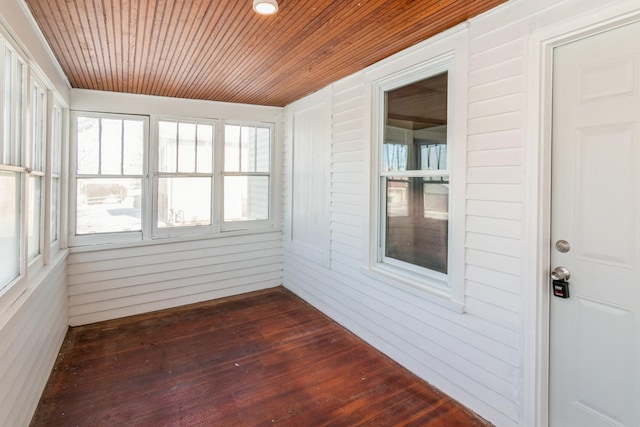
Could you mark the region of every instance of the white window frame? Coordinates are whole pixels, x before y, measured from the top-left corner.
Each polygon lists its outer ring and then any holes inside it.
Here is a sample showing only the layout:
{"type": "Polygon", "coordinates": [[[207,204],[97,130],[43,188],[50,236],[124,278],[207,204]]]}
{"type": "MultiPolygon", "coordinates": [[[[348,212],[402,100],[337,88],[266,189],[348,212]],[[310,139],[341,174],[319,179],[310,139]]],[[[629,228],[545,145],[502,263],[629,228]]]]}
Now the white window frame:
{"type": "MultiPolygon", "coordinates": [[[[465,220],[467,110],[467,27],[458,27],[441,35],[430,44],[417,46],[403,56],[402,60],[392,59],[370,74],[372,111],[371,192],[370,243],[367,248],[369,261],[365,271],[374,277],[400,289],[413,293],[459,312],[464,312],[465,220]],[[385,104],[385,92],[437,75],[448,71],[447,154],[449,182],[448,273],[444,274],[405,262],[384,257],[386,192],[382,185],[384,174],[382,170],[382,151],[384,142],[385,104]]],[[[423,176],[423,171],[403,171],[402,176],[423,176]]]]}
{"type": "Polygon", "coordinates": [[[276,188],[278,162],[276,156],[276,123],[258,120],[232,120],[185,116],[129,114],[83,111],[70,111],[70,151],[69,177],[70,181],[68,242],[70,246],[115,245],[127,245],[171,238],[180,239],[191,239],[208,238],[225,235],[270,232],[279,228],[276,188]],[[77,117],[112,118],[146,120],[145,141],[143,195],[142,199],[142,232],[99,233],[87,235],[75,235],[77,203],[77,117]],[[192,123],[213,125],[213,166],[212,173],[175,173],[159,172],[159,142],[158,127],[160,121],[176,121],[182,123],[192,123]],[[157,205],[159,198],[157,181],[160,176],[213,176],[211,203],[212,220],[210,225],[170,227],[157,227],[158,216],[157,205]],[[269,172],[250,172],[228,173],[224,171],[224,131],[227,124],[232,125],[266,127],[270,133],[269,150],[269,172]],[[264,220],[245,220],[225,222],[223,218],[224,206],[224,196],[223,181],[225,175],[268,176],[269,181],[268,208],[268,218],[264,220]]]}
{"type": "MultiPolygon", "coordinates": [[[[69,204],[70,208],[68,238],[69,244],[73,246],[93,245],[113,243],[124,243],[137,242],[143,240],[143,236],[149,234],[149,221],[144,219],[148,217],[148,197],[151,193],[149,189],[148,169],[149,149],[149,116],[112,113],[100,113],[81,111],[71,111],[70,151],[72,155],[70,161],[70,185],[69,204]],[[88,117],[102,119],[135,120],[143,122],[144,147],[143,152],[143,168],[141,174],[141,230],[122,232],[116,232],[76,235],[77,213],[77,179],[85,177],[92,178],[98,178],[103,175],[78,175],[77,170],[77,122],[78,117],[88,117]]],[[[119,175],[118,178],[125,178],[129,175],[119,175]]]]}
{"type": "MultiPolygon", "coordinates": [[[[65,109],[64,102],[52,88],[52,84],[23,50],[7,29],[0,24],[0,154],[0,171],[16,174],[19,180],[16,190],[19,201],[19,217],[16,224],[19,246],[18,276],[8,282],[0,284],[0,317],[26,291],[28,286],[36,286],[44,267],[52,263],[52,255],[56,255],[60,245],[60,237],[57,242],[51,242],[50,194],[52,185],[51,159],[53,142],[51,130],[53,113],[53,99],[57,100],[55,105],[64,113],[65,109]],[[37,224],[39,249],[37,254],[29,258],[29,225],[30,197],[29,180],[34,177],[40,180],[40,200],[38,211],[40,217],[37,224]],[[5,60],[7,51],[11,52],[12,60],[11,72],[13,76],[10,88],[12,94],[10,115],[4,120],[5,60]],[[4,146],[11,145],[9,158],[4,159],[4,146]],[[10,132],[5,139],[6,122],[10,123],[10,132]],[[16,85],[15,74],[20,73],[20,86],[16,85]],[[38,102],[33,104],[35,95],[38,102]]],[[[66,147],[65,140],[67,126],[63,118],[60,124],[61,136],[59,142],[60,152],[66,147]]],[[[65,201],[62,181],[58,201],[59,206],[64,206],[65,201]]],[[[65,232],[65,223],[59,220],[58,237],[65,232]]],[[[63,154],[60,153],[61,168],[64,168],[63,154]]],[[[64,172],[60,168],[59,176],[64,172]]]]}
{"type": "Polygon", "coordinates": [[[30,125],[27,113],[29,93],[29,74],[28,65],[24,54],[13,44],[5,33],[4,28],[0,26],[0,82],[0,138],[2,142],[0,146],[0,155],[4,154],[4,144],[11,144],[9,161],[4,164],[4,159],[0,157],[0,171],[18,174],[18,189],[19,204],[18,221],[19,227],[17,231],[19,244],[19,250],[18,275],[6,284],[0,284],[0,314],[26,289],[28,280],[27,267],[27,251],[26,247],[27,231],[27,205],[28,169],[26,165],[27,133],[30,125]],[[21,81],[22,85],[20,93],[13,93],[14,98],[11,102],[18,102],[16,98],[20,98],[20,110],[11,109],[9,120],[11,124],[10,137],[10,142],[4,140],[4,135],[6,123],[4,123],[4,99],[5,53],[7,49],[14,55],[15,61],[10,68],[13,75],[18,72],[18,65],[21,65],[21,81]]]}
{"type": "MultiPolygon", "coordinates": [[[[40,181],[39,222],[37,227],[39,233],[38,252],[29,259],[30,248],[28,248],[27,259],[30,271],[34,272],[44,265],[46,229],[50,221],[45,216],[45,211],[49,212],[45,205],[45,201],[50,199],[47,196],[48,181],[47,183],[48,166],[46,157],[49,143],[47,128],[49,121],[48,115],[49,101],[49,92],[46,86],[31,69],[29,73],[28,116],[28,129],[27,160],[28,170],[26,200],[31,201],[29,181],[36,176],[40,181]]],[[[30,205],[25,212],[28,221],[30,205]]],[[[27,235],[27,243],[30,240],[27,235]]]]}
{"type": "Polygon", "coordinates": [[[164,238],[198,234],[212,234],[218,231],[216,204],[217,196],[219,192],[217,188],[220,179],[216,173],[216,162],[218,162],[219,156],[216,150],[217,142],[220,137],[220,121],[214,119],[168,116],[153,116],[152,121],[150,158],[149,160],[152,170],[150,174],[152,190],[151,217],[152,239],[164,238]],[[197,173],[163,172],[159,171],[159,155],[160,145],[158,128],[161,121],[209,125],[213,125],[212,157],[212,171],[208,173],[197,173]],[[191,226],[169,227],[158,227],[158,202],[159,198],[158,189],[159,177],[211,177],[212,181],[211,189],[210,224],[191,226]]]}
{"type": "Polygon", "coordinates": [[[275,135],[275,127],[273,123],[262,122],[258,121],[246,121],[224,120],[221,125],[222,131],[220,142],[218,145],[219,153],[217,156],[220,162],[218,172],[220,177],[219,182],[220,188],[219,192],[220,196],[219,210],[218,215],[221,232],[227,232],[273,228],[275,223],[275,212],[274,205],[276,202],[274,198],[274,171],[276,164],[274,157],[275,135]],[[269,150],[269,172],[232,172],[224,170],[225,140],[224,132],[227,125],[264,127],[269,129],[270,133],[269,150]],[[267,176],[269,180],[268,195],[268,218],[264,220],[256,220],[224,221],[224,194],[223,181],[225,176],[267,176]]]}
{"type": "Polygon", "coordinates": [[[53,91],[49,91],[48,99],[49,103],[48,109],[49,113],[47,136],[48,143],[46,156],[47,160],[47,189],[46,193],[47,197],[45,204],[46,217],[49,218],[50,226],[45,232],[45,241],[50,242],[49,248],[45,248],[45,264],[64,246],[62,225],[63,209],[62,196],[63,198],[63,186],[66,181],[64,178],[64,146],[63,142],[65,137],[66,121],[67,117],[66,110],[53,91]],[[54,199],[54,181],[58,183],[56,196],[54,199]]]}

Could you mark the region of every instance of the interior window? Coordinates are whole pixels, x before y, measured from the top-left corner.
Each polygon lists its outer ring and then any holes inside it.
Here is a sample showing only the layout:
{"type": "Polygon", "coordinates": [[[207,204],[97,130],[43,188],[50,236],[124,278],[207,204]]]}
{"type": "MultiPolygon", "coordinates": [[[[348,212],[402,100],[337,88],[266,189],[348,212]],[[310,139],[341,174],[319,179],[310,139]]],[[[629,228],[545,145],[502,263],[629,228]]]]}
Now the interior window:
{"type": "Polygon", "coordinates": [[[383,221],[383,262],[395,262],[444,274],[448,273],[449,187],[449,174],[447,150],[447,127],[448,73],[444,72],[419,81],[385,92],[385,111],[380,173],[383,202],[381,206],[383,221]]]}

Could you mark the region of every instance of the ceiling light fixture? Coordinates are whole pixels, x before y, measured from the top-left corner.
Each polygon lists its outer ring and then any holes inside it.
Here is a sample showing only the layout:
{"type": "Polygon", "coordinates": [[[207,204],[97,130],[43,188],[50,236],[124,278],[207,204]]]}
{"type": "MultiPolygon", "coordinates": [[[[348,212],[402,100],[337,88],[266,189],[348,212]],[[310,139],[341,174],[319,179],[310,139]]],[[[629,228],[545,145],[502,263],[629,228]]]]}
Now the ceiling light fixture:
{"type": "Polygon", "coordinates": [[[253,0],[253,10],[258,13],[264,15],[270,15],[275,14],[278,10],[278,5],[276,0],[253,0]]]}

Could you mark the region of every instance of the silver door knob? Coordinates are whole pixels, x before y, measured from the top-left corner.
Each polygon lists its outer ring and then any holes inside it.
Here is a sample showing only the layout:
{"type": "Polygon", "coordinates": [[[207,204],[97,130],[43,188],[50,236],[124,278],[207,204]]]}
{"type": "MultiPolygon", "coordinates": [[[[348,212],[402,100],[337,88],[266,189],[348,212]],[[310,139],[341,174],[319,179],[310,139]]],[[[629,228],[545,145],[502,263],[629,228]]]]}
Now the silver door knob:
{"type": "Polygon", "coordinates": [[[561,281],[566,281],[570,278],[570,274],[569,270],[565,267],[561,266],[558,266],[551,271],[550,275],[552,280],[561,281]]]}

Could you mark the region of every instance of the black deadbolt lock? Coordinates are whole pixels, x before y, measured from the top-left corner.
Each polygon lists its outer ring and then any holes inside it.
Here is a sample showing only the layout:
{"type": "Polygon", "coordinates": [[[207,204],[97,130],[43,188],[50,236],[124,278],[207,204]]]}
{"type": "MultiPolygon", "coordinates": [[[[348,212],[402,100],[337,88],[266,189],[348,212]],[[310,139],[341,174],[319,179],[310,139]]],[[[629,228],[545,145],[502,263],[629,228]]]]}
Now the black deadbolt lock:
{"type": "Polygon", "coordinates": [[[552,280],[553,295],[560,298],[569,298],[569,282],[562,280],[552,280]]]}

